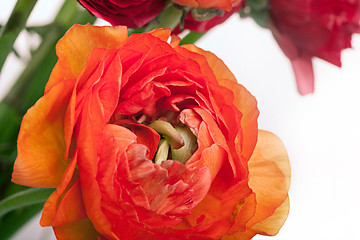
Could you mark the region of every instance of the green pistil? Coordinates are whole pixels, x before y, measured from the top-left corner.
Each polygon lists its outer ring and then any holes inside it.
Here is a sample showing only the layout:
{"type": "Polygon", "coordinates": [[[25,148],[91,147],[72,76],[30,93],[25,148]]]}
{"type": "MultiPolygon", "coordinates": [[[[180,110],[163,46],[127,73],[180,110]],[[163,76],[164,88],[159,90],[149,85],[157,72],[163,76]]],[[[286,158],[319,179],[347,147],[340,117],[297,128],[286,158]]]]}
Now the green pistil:
{"type": "Polygon", "coordinates": [[[149,126],[162,135],[162,139],[160,140],[156,155],[154,160],[156,164],[160,165],[164,161],[168,159],[175,160],[180,162],[184,164],[192,155],[197,149],[197,139],[195,135],[191,131],[189,127],[185,126],[179,127],[180,126],[174,127],[168,122],[160,120],[157,120],[152,122],[149,126]],[[170,152],[168,151],[170,147],[170,152]]]}
{"type": "Polygon", "coordinates": [[[178,149],[184,146],[184,140],[179,132],[168,122],[160,120],[155,120],[157,121],[153,121],[149,126],[162,135],[167,141],[171,147],[171,148],[176,149],[178,149]]]}
{"type": "Polygon", "coordinates": [[[161,139],[159,143],[158,149],[155,158],[155,163],[159,165],[161,165],[162,160],[163,161],[166,161],[168,158],[169,149],[169,145],[167,141],[165,139],[161,139]]]}
{"type": "Polygon", "coordinates": [[[181,135],[185,142],[184,146],[178,149],[171,149],[172,159],[175,160],[182,162],[184,164],[192,155],[196,150],[197,148],[197,140],[196,136],[192,133],[189,127],[185,126],[183,127],[177,127],[175,128],[181,135]]]}

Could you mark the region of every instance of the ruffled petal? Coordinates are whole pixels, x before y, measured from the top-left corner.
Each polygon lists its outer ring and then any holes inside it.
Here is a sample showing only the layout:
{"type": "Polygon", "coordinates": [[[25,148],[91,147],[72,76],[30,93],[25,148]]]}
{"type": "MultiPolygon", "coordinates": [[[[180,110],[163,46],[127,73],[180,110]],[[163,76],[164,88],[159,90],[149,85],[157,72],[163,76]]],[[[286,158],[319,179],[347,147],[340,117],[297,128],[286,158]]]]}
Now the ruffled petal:
{"type": "Polygon", "coordinates": [[[247,224],[247,228],[249,228],[272,215],[274,212],[287,198],[290,185],[290,181],[291,171],[287,153],[283,144],[279,138],[270,132],[263,131],[259,131],[259,135],[258,142],[249,163],[249,185],[255,194],[256,198],[256,210],[254,216],[247,224]]]}
{"type": "Polygon", "coordinates": [[[247,230],[243,232],[239,232],[231,235],[227,235],[222,237],[221,240],[249,240],[253,238],[256,234],[256,232],[250,229],[247,229],[247,230]]]}
{"type": "MultiPolygon", "coordinates": [[[[227,233],[230,229],[236,216],[233,211],[236,211],[238,205],[243,205],[243,198],[251,194],[251,190],[248,186],[247,181],[241,181],[229,188],[224,180],[219,177],[217,177],[212,183],[210,190],[203,200],[192,210],[191,214],[185,217],[186,220],[189,225],[197,228],[197,232],[215,238],[219,238],[227,233]]],[[[240,212],[244,213],[245,211],[240,212]]],[[[249,213],[253,216],[253,214],[249,213]]]]}
{"type": "Polygon", "coordinates": [[[42,212],[42,216],[40,221],[40,225],[43,226],[54,226],[53,222],[56,217],[57,211],[62,199],[63,199],[64,195],[69,188],[78,180],[79,176],[77,171],[74,173],[77,161],[77,155],[76,152],[73,158],[70,162],[65,171],[63,175],[62,180],[57,189],[51,195],[46,201],[42,212]]]}
{"type": "Polygon", "coordinates": [[[92,49],[97,48],[116,49],[126,42],[127,38],[127,30],[125,26],[109,27],[101,27],[93,26],[89,24],[85,25],[80,25],[76,24],[71,28],[68,31],[59,41],[56,46],[56,52],[59,59],[58,62],[54,68],[49,80],[44,91],[46,92],[58,82],[64,80],[77,78],[77,77],[84,67],[86,63],[88,56],[92,49]]]}
{"type": "Polygon", "coordinates": [[[67,105],[70,97],[71,89],[73,81],[64,81],[54,86],[50,91],[37,101],[33,107],[29,109],[23,119],[18,139],[18,155],[14,165],[14,169],[12,177],[13,182],[21,185],[46,188],[57,187],[60,182],[67,164],[64,158],[65,145],[64,140],[64,123],[63,121],[67,105]]]}
{"type": "Polygon", "coordinates": [[[89,219],[86,218],[76,222],[69,224],[56,227],[53,228],[57,239],[60,240],[97,240],[99,236],[89,219]]]}
{"type": "Polygon", "coordinates": [[[285,201],[278,207],[272,215],[259,223],[256,224],[250,229],[260,234],[265,235],[270,235],[272,236],[278,234],[279,231],[285,222],[287,218],[289,211],[290,204],[289,203],[289,197],[287,197],[285,201]]]}
{"type": "Polygon", "coordinates": [[[181,47],[186,49],[190,51],[198,53],[205,57],[208,64],[215,75],[217,79],[226,79],[230,80],[234,82],[237,82],[236,78],[226,65],[225,66],[224,62],[220,59],[214,54],[212,52],[206,51],[192,44],[188,44],[190,45],[182,45],[181,47]]]}
{"type": "Polygon", "coordinates": [[[236,146],[239,147],[238,152],[248,161],[253,152],[257,141],[258,133],[258,126],[257,119],[259,115],[259,111],[257,107],[257,102],[254,96],[253,96],[241,85],[231,80],[227,79],[220,79],[219,82],[220,85],[232,90],[234,94],[234,104],[239,110],[242,114],[241,122],[242,136],[237,136],[236,140],[236,146]]]}
{"type": "Polygon", "coordinates": [[[283,203],[278,207],[272,215],[259,223],[256,224],[251,228],[244,231],[235,233],[230,235],[223,236],[220,240],[248,240],[253,238],[256,234],[267,235],[273,236],[277,234],[287,218],[289,211],[289,197],[287,197],[283,203]]]}
{"type": "Polygon", "coordinates": [[[87,217],[84,205],[79,181],[77,181],[66,193],[63,198],[57,210],[57,213],[52,223],[52,226],[59,226],[64,225],[78,221],[87,218],[87,217]]]}

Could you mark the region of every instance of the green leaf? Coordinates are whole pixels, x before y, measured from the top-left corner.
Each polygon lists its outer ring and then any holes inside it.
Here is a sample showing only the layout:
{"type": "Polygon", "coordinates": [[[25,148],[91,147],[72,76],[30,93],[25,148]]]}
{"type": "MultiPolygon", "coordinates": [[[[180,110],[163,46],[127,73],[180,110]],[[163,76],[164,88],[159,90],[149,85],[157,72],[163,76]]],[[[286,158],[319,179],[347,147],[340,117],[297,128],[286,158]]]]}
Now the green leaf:
{"type": "Polygon", "coordinates": [[[30,188],[19,192],[18,192],[6,198],[0,202],[0,218],[10,211],[27,206],[39,203],[42,203],[46,201],[46,200],[54,190],[54,189],[31,188],[30,188]]]}
{"type": "Polygon", "coordinates": [[[252,11],[259,11],[265,9],[267,9],[269,5],[269,0],[247,0],[246,3],[247,6],[251,8],[252,11]]]}
{"type": "Polygon", "coordinates": [[[251,10],[250,15],[259,26],[263,28],[267,28],[269,27],[269,23],[270,15],[269,10],[265,9],[263,10],[256,11],[252,11],[251,10]]]}

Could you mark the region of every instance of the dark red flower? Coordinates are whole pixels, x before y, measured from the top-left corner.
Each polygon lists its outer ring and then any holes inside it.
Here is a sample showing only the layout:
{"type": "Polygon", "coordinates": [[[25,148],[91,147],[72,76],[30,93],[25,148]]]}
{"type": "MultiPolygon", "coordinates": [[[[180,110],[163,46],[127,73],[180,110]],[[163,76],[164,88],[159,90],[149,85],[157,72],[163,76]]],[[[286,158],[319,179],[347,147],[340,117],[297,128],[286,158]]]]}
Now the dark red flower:
{"type": "Polygon", "coordinates": [[[130,28],[139,28],[145,25],[155,18],[163,9],[165,4],[165,0],[135,0],[131,1],[117,0],[78,0],[84,7],[94,15],[99,18],[103,19],[107,21],[113,25],[124,25],[130,28]]]}
{"type": "Polygon", "coordinates": [[[314,92],[314,78],[312,64],[312,57],[316,56],[337,66],[341,67],[340,55],[342,50],[351,47],[351,33],[360,32],[360,0],[289,0],[285,1],[281,0],[270,0],[270,11],[271,21],[270,26],[275,38],[283,51],[290,60],[294,70],[297,82],[298,90],[302,95],[314,92]]]}

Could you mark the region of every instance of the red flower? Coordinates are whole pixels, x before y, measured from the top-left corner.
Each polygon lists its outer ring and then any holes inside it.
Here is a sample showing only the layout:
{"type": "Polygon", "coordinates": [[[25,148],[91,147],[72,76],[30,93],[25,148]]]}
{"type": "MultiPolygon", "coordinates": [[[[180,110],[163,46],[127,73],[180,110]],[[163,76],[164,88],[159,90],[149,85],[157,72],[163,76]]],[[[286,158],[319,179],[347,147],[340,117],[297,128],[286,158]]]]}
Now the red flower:
{"type": "Polygon", "coordinates": [[[118,0],[78,0],[84,7],[94,15],[99,18],[103,19],[107,21],[113,25],[124,25],[130,28],[139,28],[145,25],[155,18],[163,9],[165,4],[165,0],[134,0],[130,1],[118,0]]]}
{"type": "Polygon", "coordinates": [[[287,195],[290,181],[290,168],[286,152],[280,140],[269,132],[258,131],[257,124],[258,111],[254,97],[238,83],[224,63],[213,54],[200,49],[192,45],[178,46],[179,39],[175,36],[169,45],[170,30],[159,29],[149,33],[128,35],[125,27],[98,27],[75,25],[57,44],[58,61],[46,86],[45,94],[24,116],[18,140],[18,156],[14,164],[13,181],[19,184],[36,187],[57,187],[45,204],[41,221],[42,226],[52,226],[58,239],[220,239],[248,239],[258,233],[273,235],[277,233],[287,217],[289,206],[287,195]]]}
{"type": "Polygon", "coordinates": [[[329,62],[337,66],[341,67],[340,54],[342,49],[351,47],[351,35],[355,32],[360,32],[360,0],[290,0],[286,1],[280,0],[270,0],[271,20],[271,28],[275,37],[283,51],[290,60],[292,64],[296,77],[298,90],[302,95],[314,92],[314,78],[312,66],[312,57],[316,56],[329,62]]]}

